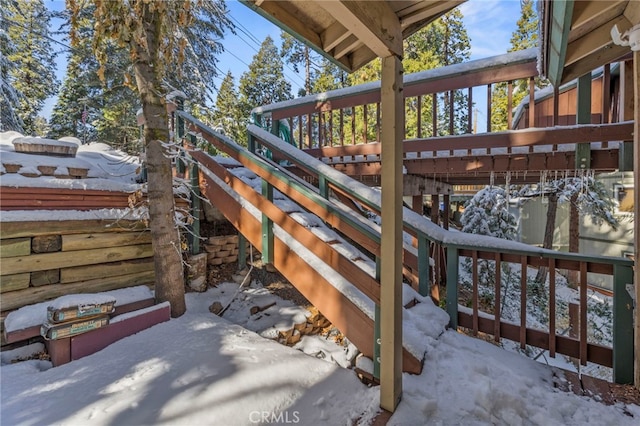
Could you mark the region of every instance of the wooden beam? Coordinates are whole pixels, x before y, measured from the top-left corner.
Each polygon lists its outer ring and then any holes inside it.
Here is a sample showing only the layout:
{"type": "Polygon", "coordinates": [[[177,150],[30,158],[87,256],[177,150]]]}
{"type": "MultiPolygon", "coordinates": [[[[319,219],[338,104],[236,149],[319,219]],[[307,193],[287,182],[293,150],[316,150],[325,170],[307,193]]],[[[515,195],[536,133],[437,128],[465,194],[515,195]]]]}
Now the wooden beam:
{"type": "Polygon", "coordinates": [[[579,77],[585,73],[605,64],[613,62],[628,54],[629,50],[628,47],[616,45],[612,43],[597,50],[597,51],[586,57],[566,66],[561,80],[558,84],[564,84],[579,77]]]}
{"type": "Polygon", "coordinates": [[[640,24],[640,0],[630,0],[628,3],[626,8],[624,12],[624,16],[634,25],[640,24]]]}
{"type": "MultiPolygon", "coordinates": [[[[452,9],[452,2],[432,2],[430,5],[426,6],[400,17],[400,22],[403,30],[413,24],[417,23],[426,24],[425,20],[432,21],[438,18],[438,17],[452,9]]],[[[419,3],[418,6],[425,4],[423,3],[419,3]]],[[[457,2],[462,4],[462,1],[457,2]]]]}
{"type": "Polygon", "coordinates": [[[568,39],[571,27],[572,17],[574,6],[574,0],[567,0],[565,1],[557,1],[551,2],[551,11],[549,33],[547,43],[547,75],[552,85],[559,86],[562,79],[568,39]]]}
{"type": "MultiPolygon", "coordinates": [[[[634,214],[636,218],[640,218],[640,115],[640,50],[633,53],[634,94],[634,171],[633,175],[634,179],[634,214]]],[[[635,350],[634,367],[634,383],[636,388],[640,390],[640,309],[638,309],[640,301],[640,267],[637,265],[640,258],[640,221],[634,220],[634,249],[635,265],[634,272],[635,294],[635,303],[636,307],[635,311],[634,342],[635,350]]]]}
{"type": "Polygon", "coordinates": [[[381,216],[382,220],[381,243],[381,252],[386,254],[381,257],[380,281],[381,285],[381,313],[380,336],[381,340],[380,399],[380,407],[393,413],[400,400],[402,391],[402,255],[403,248],[402,229],[402,143],[404,132],[404,108],[402,92],[403,81],[402,76],[402,65],[399,56],[387,56],[382,59],[381,99],[383,133],[382,138],[382,197],[381,216]]]}
{"type": "Polygon", "coordinates": [[[331,53],[337,59],[339,59],[350,53],[354,50],[363,43],[355,36],[353,35],[348,35],[346,38],[335,46],[331,53]]]}
{"type": "Polygon", "coordinates": [[[565,62],[565,66],[576,62],[584,58],[600,49],[612,47],[613,43],[610,35],[611,29],[616,24],[621,33],[629,29],[632,25],[623,15],[608,22],[572,42],[568,44],[565,62]]]}
{"type": "Polygon", "coordinates": [[[436,194],[454,194],[453,186],[443,182],[429,178],[417,175],[411,175],[405,174],[403,177],[403,196],[418,196],[436,194]]]}
{"type": "MultiPolygon", "coordinates": [[[[574,7],[572,28],[569,40],[571,42],[600,27],[603,22],[607,22],[622,15],[629,0],[617,0],[615,1],[580,1],[576,2],[574,7]]],[[[608,30],[612,29],[609,26],[608,30]]]]}
{"type": "Polygon", "coordinates": [[[325,52],[329,52],[335,48],[339,44],[352,34],[343,25],[336,21],[336,22],[328,27],[320,36],[322,44],[322,47],[325,52]]]}
{"type": "Polygon", "coordinates": [[[399,20],[387,2],[355,0],[351,1],[341,0],[332,0],[317,3],[345,27],[349,29],[355,35],[379,57],[386,57],[390,54],[402,57],[402,36],[399,20]]]}

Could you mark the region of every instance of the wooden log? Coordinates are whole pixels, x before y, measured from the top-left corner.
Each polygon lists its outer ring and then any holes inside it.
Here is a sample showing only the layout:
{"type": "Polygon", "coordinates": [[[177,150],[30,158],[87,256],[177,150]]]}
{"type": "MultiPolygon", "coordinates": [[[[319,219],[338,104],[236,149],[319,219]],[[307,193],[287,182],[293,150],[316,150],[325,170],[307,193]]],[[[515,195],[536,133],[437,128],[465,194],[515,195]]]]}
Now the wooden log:
{"type": "Polygon", "coordinates": [[[207,259],[208,261],[207,253],[200,253],[202,254],[193,255],[188,258],[188,268],[187,283],[192,290],[200,292],[206,291],[207,287],[207,259]]]}
{"type": "Polygon", "coordinates": [[[148,231],[139,231],[137,232],[107,233],[94,233],[66,235],[62,235],[62,251],[67,251],[91,249],[106,247],[125,246],[151,243],[151,233],[148,231]]]}
{"type": "Polygon", "coordinates": [[[153,255],[152,244],[143,244],[143,245],[109,248],[103,248],[87,250],[80,252],[75,251],[35,254],[28,256],[14,257],[3,260],[2,269],[2,273],[7,275],[21,273],[68,267],[89,265],[117,261],[149,257],[153,255]]]}
{"type": "Polygon", "coordinates": [[[79,267],[63,268],[60,271],[60,283],[64,284],[88,280],[108,276],[112,277],[142,272],[154,271],[154,261],[152,256],[147,258],[126,260],[79,267]]]}
{"type": "Polygon", "coordinates": [[[8,311],[13,310],[26,305],[37,303],[56,298],[64,295],[76,293],[93,293],[140,285],[148,285],[154,282],[154,272],[141,272],[115,277],[107,277],[68,284],[55,284],[39,287],[33,287],[26,289],[6,293],[2,295],[2,311],[8,311]]]}
{"type": "MultiPolygon", "coordinates": [[[[128,232],[136,230],[147,229],[143,221],[99,219],[97,220],[47,221],[3,222],[0,228],[0,239],[5,239],[23,237],[29,237],[42,235],[59,234],[69,235],[70,234],[102,232],[128,232]]],[[[4,192],[5,187],[1,188],[4,192]]]]}
{"type": "Polygon", "coordinates": [[[50,269],[52,270],[39,271],[35,271],[30,273],[30,280],[31,286],[36,287],[47,285],[60,283],[60,269],[50,269]]]}
{"type": "Polygon", "coordinates": [[[0,293],[3,293],[23,289],[28,288],[30,283],[31,274],[27,272],[27,273],[0,276],[0,293]]]}
{"type": "Polygon", "coordinates": [[[87,177],[88,173],[88,169],[82,168],[80,168],[68,167],[69,175],[72,177],[76,178],[80,178],[82,179],[87,177]]]}
{"type": "Polygon", "coordinates": [[[46,253],[57,252],[61,250],[62,246],[62,235],[47,235],[45,236],[36,236],[32,238],[31,249],[33,253],[46,253]]]}
{"type": "Polygon", "coordinates": [[[17,238],[13,239],[5,240],[0,241],[0,258],[20,256],[29,255],[31,252],[31,238],[17,238]]]}

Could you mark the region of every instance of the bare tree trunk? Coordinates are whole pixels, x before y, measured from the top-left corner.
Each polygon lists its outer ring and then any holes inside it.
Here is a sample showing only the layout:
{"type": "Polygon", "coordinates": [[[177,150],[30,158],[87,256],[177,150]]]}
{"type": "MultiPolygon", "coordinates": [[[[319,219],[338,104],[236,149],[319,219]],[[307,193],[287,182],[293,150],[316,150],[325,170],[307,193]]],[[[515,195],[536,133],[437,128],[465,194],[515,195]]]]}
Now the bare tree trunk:
{"type": "MultiPolygon", "coordinates": [[[[548,201],[547,214],[544,238],[543,239],[543,248],[548,249],[553,249],[553,241],[557,211],[558,198],[556,193],[550,193],[548,196],[548,201]]],[[[535,281],[541,284],[547,279],[548,268],[543,266],[539,268],[535,281]]]]}
{"type": "MultiPolygon", "coordinates": [[[[569,229],[569,252],[574,253],[579,253],[579,213],[577,207],[577,203],[578,193],[571,195],[570,204],[569,229]]],[[[579,275],[579,271],[569,271],[568,276],[568,283],[571,288],[578,288],[579,275]]]]}
{"type": "Polygon", "coordinates": [[[162,91],[161,81],[156,71],[160,69],[159,48],[160,24],[159,26],[158,11],[150,11],[146,4],[143,20],[145,43],[135,39],[131,42],[135,51],[134,68],[135,76],[146,124],[144,130],[144,141],[146,149],[148,174],[148,194],[151,236],[154,253],[155,277],[156,277],[155,292],[156,302],[170,301],[172,318],[180,316],[185,312],[184,284],[180,236],[174,220],[174,203],[171,162],[162,143],[169,141],[168,121],[165,102],[161,95],[162,91]]]}

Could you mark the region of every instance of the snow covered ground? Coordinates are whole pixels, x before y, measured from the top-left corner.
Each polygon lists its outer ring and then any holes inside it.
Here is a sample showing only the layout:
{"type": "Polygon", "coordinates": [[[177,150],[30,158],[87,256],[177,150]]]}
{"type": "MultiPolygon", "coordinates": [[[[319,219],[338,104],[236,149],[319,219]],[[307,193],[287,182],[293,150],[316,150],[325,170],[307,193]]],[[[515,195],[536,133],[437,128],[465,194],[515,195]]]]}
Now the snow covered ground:
{"type": "MultiPolygon", "coordinates": [[[[3,353],[0,375],[2,384],[1,407],[2,425],[86,425],[140,425],[163,424],[179,425],[322,424],[369,424],[378,412],[379,388],[362,385],[353,371],[318,358],[318,352],[331,352],[337,361],[346,359],[348,347],[342,348],[323,337],[310,337],[299,344],[313,355],[278,344],[244,327],[258,328],[263,335],[273,335],[274,330],[288,327],[305,315],[304,310],[263,291],[256,282],[237,293],[237,284],[225,283],[205,293],[187,294],[188,311],[185,315],[124,339],[95,354],[53,369],[49,362],[34,360],[5,365],[12,353],[3,353]],[[249,319],[245,311],[249,306],[274,300],[277,304],[261,313],[261,318],[249,319]],[[207,310],[214,299],[226,304],[233,297],[234,301],[221,319],[207,310]],[[230,321],[243,322],[243,327],[230,321]]],[[[422,331],[424,339],[429,341],[423,373],[416,376],[404,374],[404,397],[389,424],[396,425],[443,424],[628,425],[639,424],[640,406],[606,406],[592,399],[553,389],[553,370],[539,363],[453,331],[437,332],[414,322],[439,322],[443,311],[429,303],[421,303],[419,315],[405,315],[405,329],[415,333],[422,331]]]]}

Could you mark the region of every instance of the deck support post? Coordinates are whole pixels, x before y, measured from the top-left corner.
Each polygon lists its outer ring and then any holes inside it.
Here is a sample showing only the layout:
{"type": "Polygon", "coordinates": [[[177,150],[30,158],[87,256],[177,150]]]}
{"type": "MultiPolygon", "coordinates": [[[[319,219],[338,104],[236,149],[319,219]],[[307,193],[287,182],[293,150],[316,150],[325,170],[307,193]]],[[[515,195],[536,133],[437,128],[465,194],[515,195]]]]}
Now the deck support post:
{"type": "MultiPolygon", "coordinates": [[[[578,78],[577,93],[577,107],[576,124],[591,124],[591,93],[592,77],[590,72],[578,78]]],[[[590,143],[578,143],[576,146],[576,170],[586,170],[590,169],[591,163],[590,143]]]]}
{"type": "Polygon", "coordinates": [[[381,214],[382,218],[381,241],[381,279],[381,320],[380,335],[381,339],[380,394],[380,406],[387,411],[394,412],[400,400],[402,391],[402,245],[403,180],[402,169],[402,144],[404,129],[403,78],[403,70],[400,57],[393,55],[382,58],[381,99],[382,121],[382,148],[381,152],[382,174],[382,201],[381,214]]]}
{"type": "MultiPolygon", "coordinates": [[[[273,258],[274,250],[274,243],[273,222],[264,212],[262,215],[262,260],[264,264],[272,264],[274,260],[273,258]]],[[[273,202],[273,187],[270,183],[263,179],[262,182],[262,196],[266,198],[269,202],[273,202]]]]}
{"type": "Polygon", "coordinates": [[[634,222],[634,256],[635,266],[634,273],[635,295],[635,309],[634,344],[635,351],[634,374],[634,381],[636,389],[640,389],[640,267],[637,265],[640,258],[640,225],[638,219],[640,216],[640,108],[640,50],[633,52],[634,95],[634,157],[633,162],[634,170],[633,174],[634,178],[634,214],[636,219],[634,222]]]}
{"type": "MultiPolygon", "coordinates": [[[[195,159],[191,158],[189,166],[189,172],[191,191],[191,209],[190,213],[193,221],[190,226],[191,230],[190,238],[191,254],[194,255],[200,253],[200,223],[201,201],[201,193],[199,185],[199,167],[195,159]]],[[[189,135],[190,144],[195,148],[196,142],[196,136],[190,133],[189,135]]]]}
{"type": "Polygon", "coordinates": [[[632,268],[619,265],[614,265],[614,272],[613,279],[614,285],[613,308],[613,377],[614,383],[623,384],[630,384],[634,379],[633,374],[633,302],[630,292],[627,291],[627,285],[633,282],[633,272],[632,268]]]}

